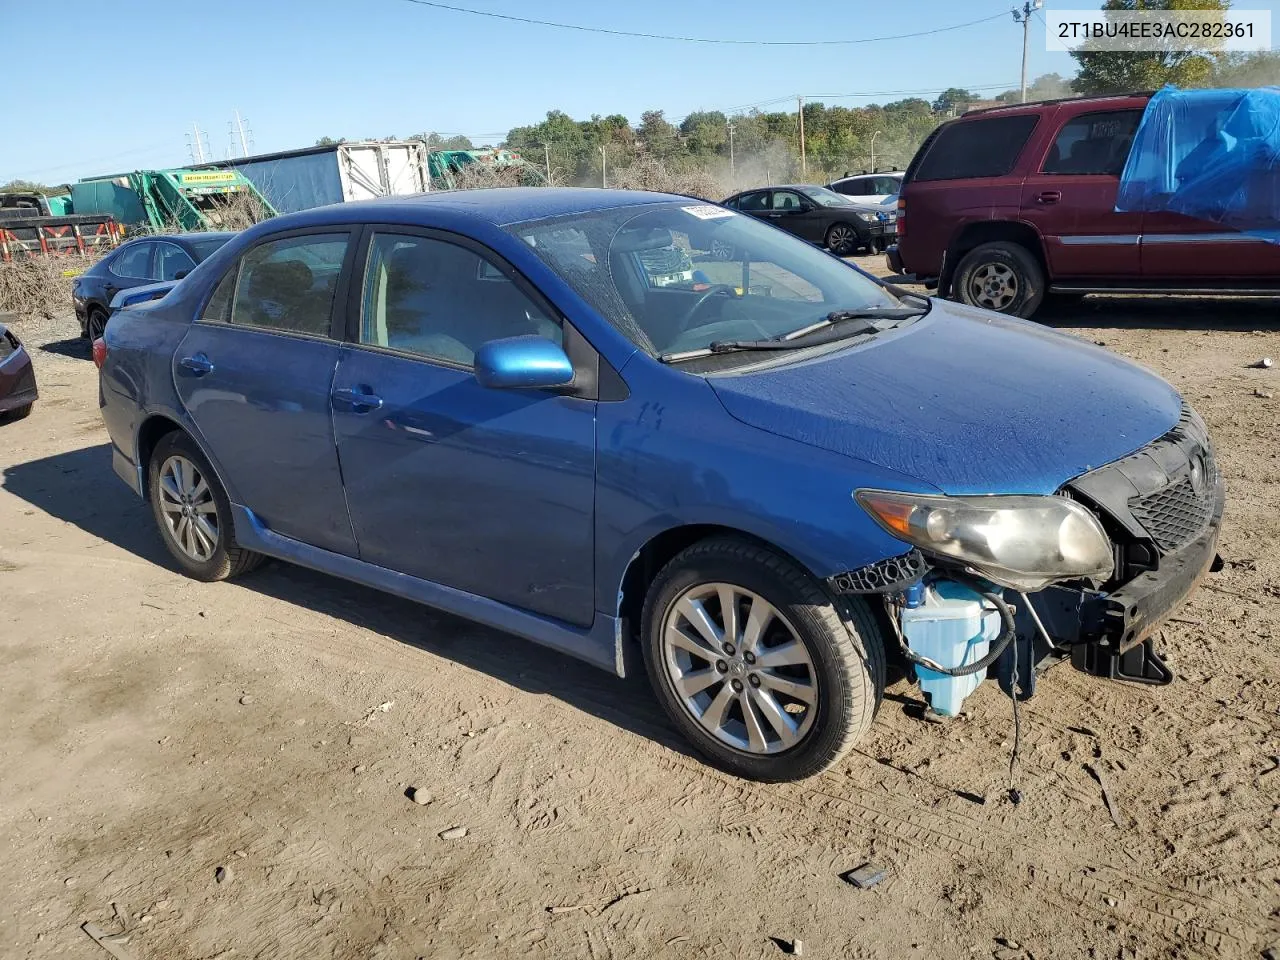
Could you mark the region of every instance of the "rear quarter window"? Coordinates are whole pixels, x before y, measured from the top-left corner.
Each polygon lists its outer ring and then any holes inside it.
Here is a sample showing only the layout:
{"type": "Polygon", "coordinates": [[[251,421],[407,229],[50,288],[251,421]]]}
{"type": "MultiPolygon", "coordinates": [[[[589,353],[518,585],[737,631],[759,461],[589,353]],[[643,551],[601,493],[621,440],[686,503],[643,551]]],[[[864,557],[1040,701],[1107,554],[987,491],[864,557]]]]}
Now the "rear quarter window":
{"type": "Polygon", "coordinates": [[[910,176],[913,181],[933,181],[1005,176],[1012,170],[1039,119],[1035,114],[1018,115],[957,122],[941,127],[910,176]]]}

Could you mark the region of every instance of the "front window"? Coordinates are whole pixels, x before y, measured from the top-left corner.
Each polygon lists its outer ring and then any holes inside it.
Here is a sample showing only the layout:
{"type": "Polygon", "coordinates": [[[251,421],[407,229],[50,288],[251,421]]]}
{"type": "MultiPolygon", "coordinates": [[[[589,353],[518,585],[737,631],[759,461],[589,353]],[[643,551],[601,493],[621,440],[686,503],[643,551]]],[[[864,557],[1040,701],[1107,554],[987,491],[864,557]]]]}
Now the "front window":
{"type": "Polygon", "coordinates": [[[813,202],[824,207],[840,207],[849,205],[851,201],[847,198],[825,187],[812,186],[802,188],[801,192],[813,202]]]}
{"type": "MultiPolygon", "coordinates": [[[[894,308],[902,305],[891,293],[866,275],[809,244],[752,218],[711,204],[675,203],[615,208],[584,214],[512,225],[507,229],[527,244],[581,296],[641,348],[657,357],[707,349],[714,342],[780,337],[819,321],[836,311],[894,308]]],[[[715,366],[747,362],[744,354],[717,356],[715,366]]]]}

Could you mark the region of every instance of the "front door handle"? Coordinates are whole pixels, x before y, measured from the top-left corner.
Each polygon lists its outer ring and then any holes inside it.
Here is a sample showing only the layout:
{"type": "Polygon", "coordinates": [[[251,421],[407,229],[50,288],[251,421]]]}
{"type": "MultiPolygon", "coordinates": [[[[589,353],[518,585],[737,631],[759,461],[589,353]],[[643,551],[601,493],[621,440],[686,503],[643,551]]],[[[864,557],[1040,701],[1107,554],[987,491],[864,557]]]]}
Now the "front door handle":
{"type": "Polygon", "coordinates": [[[1037,202],[1043,204],[1054,204],[1059,202],[1062,198],[1061,191],[1053,190],[1041,192],[1036,198],[1037,202]]]}
{"type": "Polygon", "coordinates": [[[364,414],[380,408],[384,402],[381,398],[365,390],[343,389],[338,389],[331,392],[331,398],[333,402],[349,407],[352,413],[364,414]]]}
{"type": "Polygon", "coordinates": [[[198,353],[193,356],[185,357],[179,361],[179,365],[184,369],[199,377],[211,373],[214,369],[214,365],[204,353],[198,353]]]}

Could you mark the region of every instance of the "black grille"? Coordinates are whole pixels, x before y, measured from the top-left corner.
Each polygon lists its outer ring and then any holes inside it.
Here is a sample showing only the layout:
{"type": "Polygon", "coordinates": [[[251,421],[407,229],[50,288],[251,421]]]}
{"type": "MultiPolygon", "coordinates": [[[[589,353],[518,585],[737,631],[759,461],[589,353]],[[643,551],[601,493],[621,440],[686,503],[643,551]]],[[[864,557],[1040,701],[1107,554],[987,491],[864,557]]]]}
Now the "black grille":
{"type": "Polygon", "coordinates": [[[1213,507],[1213,491],[1216,478],[1210,461],[1206,464],[1205,475],[1199,493],[1188,476],[1151,494],[1128,501],[1130,512],[1146,530],[1158,547],[1166,553],[1175,551],[1196,537],[1209,522],[1213,507]]]}

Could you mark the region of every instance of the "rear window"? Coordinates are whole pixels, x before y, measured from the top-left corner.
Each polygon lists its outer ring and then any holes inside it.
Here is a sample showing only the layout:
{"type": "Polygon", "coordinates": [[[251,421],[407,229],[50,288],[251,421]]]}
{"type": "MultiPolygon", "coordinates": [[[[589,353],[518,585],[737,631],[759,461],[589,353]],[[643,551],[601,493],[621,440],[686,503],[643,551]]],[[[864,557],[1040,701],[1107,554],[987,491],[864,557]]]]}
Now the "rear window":
{"type": "Polygon", "coordinates": [[[1039,119],[1035,113],[952,123],[940,129],[910,178],[917,181],[931,181],[1003,176],[1010,172],[1039,119]]]}

